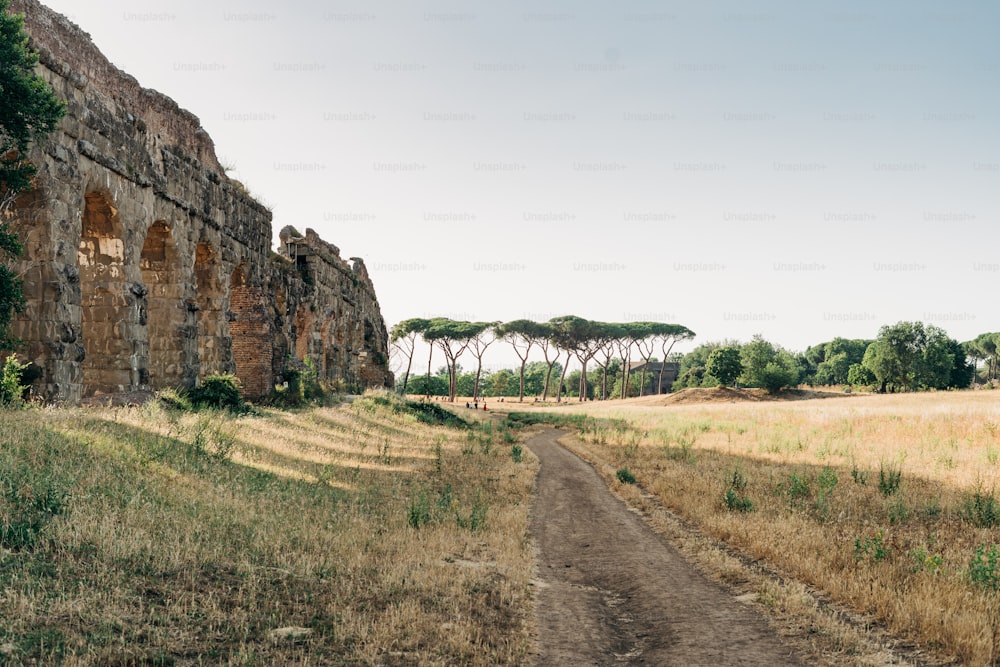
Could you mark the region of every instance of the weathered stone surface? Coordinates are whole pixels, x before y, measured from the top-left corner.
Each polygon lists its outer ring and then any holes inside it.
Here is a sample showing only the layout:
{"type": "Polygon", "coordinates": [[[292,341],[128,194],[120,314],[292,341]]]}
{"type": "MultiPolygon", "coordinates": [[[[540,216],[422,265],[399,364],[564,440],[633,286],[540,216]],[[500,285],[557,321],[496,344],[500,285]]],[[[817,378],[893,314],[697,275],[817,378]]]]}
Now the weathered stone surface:
{"type": "Polygon", "coordinates": [[[11,11],[26,14],[26,27],[41,60],[38,71],[67,103],[68,113],[53,136],[33,150],[31,159],[40,169],[35,189],[19,198],[12,223],[25,242],[26,255],[20,265],[28,307],[13,329],[25,342],[24,355],[42,370],[32,389],[49,401],[75,403],[84,398],[192,385],[209,373],[235,372],[249,396],[262,396],[281,381],[285,368],[309,358],[322,375],[347,390],[391,384],[386,329],[370,279],[361,259],[348,266],[335,248],[308,229],[305,237],[283,238],[280,254],[271,252],[271,212],[223,174],[210,139],[194,115],[115,68],[77,26],[33,0],[11,0],[11,11]]]}

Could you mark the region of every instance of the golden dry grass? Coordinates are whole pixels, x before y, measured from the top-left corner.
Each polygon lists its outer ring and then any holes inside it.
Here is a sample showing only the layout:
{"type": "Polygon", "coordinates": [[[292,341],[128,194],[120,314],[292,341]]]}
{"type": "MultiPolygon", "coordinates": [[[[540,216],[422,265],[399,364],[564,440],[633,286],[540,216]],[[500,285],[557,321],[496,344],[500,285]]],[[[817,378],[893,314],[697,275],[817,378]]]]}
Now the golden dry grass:
{"type": "Polygon", "coordinates": [[[32,410],[0,414],[0,522],[8,527],[41,514],[44,523],[33,540],[17,542],[8,529],[0,548],[0,664],[135,665],[235,664],[364,664],[368,665],[523,664],[529,649],[531,552],[526,538],[527,512],[537,462],[526,451],[522,463],[512,461],[510,434],[490,426],[464,430],[425,425],[392,398],[372,396],[346,406],[233,418],[221,413],[177,414],[156,406],[102,411],[32,410]],[[35,497],[58,498],[53,512],[36,512],[35,497]]]}
{"type": "MultiPolygon", "coordinates": [[[[1000,396],[989,391],[888,396],[860,396],[814,401],[688,405],[653,407],[617,402],[568,405],[557,412],[561,415],[583,414],[625,422],[590,423],[571,446],[609,472],[626,466],[636,477],[641,488],[698,530],[735,548],[745,561],[756,561],[845,608],[857,610],[884,624],[898,637],[915,642],[942,658],[978,666],[1000,663],[1000,594],[970,579],[970,564],[978,547],[1000,544],[1000,524],[982,525],[1000,473],[1000,396]],[[737,470],[747,483],[738,495],[753,502],[753,512],[730,511],[723,500],[737,470]],[[901,471],[900,490],[887,495],[880,492],[879,475],[893,469],[901,471]],[[973,500],[978,490],[980,502],[978,515],[973,500]]],[[[878,658],[850,656],[857,647],[846,646],[837,661],[878,664],[878,658]]],[[[773,593],[761,582],[758,597],[775,605],[773,593]]],[[[640,492],[624,489],[633,503],[643,505],[640,492]]],[[[814,627],[812,633],[833,632],[814,627]]]]}

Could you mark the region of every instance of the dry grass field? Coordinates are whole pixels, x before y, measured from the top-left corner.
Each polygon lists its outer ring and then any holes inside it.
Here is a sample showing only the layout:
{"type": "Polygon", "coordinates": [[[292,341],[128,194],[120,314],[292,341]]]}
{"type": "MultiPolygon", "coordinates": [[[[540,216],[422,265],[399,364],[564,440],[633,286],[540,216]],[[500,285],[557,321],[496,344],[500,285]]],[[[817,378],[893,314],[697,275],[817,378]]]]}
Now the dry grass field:
{"type": "Polygon", "coordinates": [[[524,664],[531,642],[529,583],[533,560],[526,536],[528,505],[537,463],[502,426],[477,422],[467,429],[425,424],[441,417],[384,395],[369,395],[344,406],[288,412],[264,409],[258,415],[235,417],[220,412],[178,413],[153,402],[145,407],[99,410],[25,410],[0,413],[0,664],[131,665],[524,664]]]}
{"type": "MultiPolygon", "coordinates": [[[[755,562],[818,592],[822,598],[876,620],[897,636],[929,649],[936,657],[972,665],[1000,665],[1000,488],[1000,395],[993,392],[953,392],[887,396],[875,395],[798,401],[681,403],[664,406],[648,405],[654,399],[565,405],[552,412],[581,426],[579,438],[566,443],[607,471],[627,470],[635,476],[638,486],[699,531],[734,548],[744,562],[755,562]]],[[[765,580],[755,596],[765,604],[788,606],[765,580]]],[[[857,649],[844,640],[833,638],[843,652],[837,663],[850,662],[857,649]]],[[[625,497],[642,505],[642,495],[629,485],[612,482],[625,497]]],[[[828,633],[823,627],[807,627],[805,632],[828,633]]],[[[879,661],[870,657],[856,658],[862,665],[879,661]]]]}

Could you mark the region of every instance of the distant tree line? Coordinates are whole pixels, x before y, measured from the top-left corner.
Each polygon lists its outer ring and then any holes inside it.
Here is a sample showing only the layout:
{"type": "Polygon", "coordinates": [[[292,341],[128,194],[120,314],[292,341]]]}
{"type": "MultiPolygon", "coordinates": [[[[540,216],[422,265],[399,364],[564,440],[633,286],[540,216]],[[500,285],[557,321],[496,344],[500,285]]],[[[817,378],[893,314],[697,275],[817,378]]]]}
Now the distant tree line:
{"type": "Polygon", "coordinates": [[[672,352],[675,343],[694,338],[694,333],[682,325],[653,322],[608,323],[568,315],[541,322],[523,319],[506,322],[467,322],[440,318],[404,320],[390,332],[394,350],[405,360],[405,369],[396,386],[401,391],[438,396],[517,396],[521,402],[525,396],[590,399],[626,398],[660,390],[662,379],[646,376],[652,362],[677,361],[680,367],[673,389],[724,386],[756,387],[772,392],[799,386],[850,386],[884,392],[964,388],[977,384],[998,384],[1000,377],[1000,333],[984,333],[963,344],[949,337],[943,329],[931,324],[904,321],[881,327],[875,339],[849,339],[839,337],[795,353],[757,336],[745,343],[731,340],[704,343],[683,356],[672,352]],[[520,361],[518,368],[483,373],[482,360],[488,346],[497,343],[510,345],[520,361]],[[419,338],[431,346],[425,374],[413,375],[415,344],[419,338]],[[465,354],[476,360],[475,370],[465,371],[458,362],[465,354]],[[445,364],[432,373],[434,353],[444,356],[445,364]],[[640,362],[641,371],[632,374],[633,362],[640,362]]]}
{"type": "Polygon", "coordinates": [[[936,325],[903,321],[896,324],[883,326],[874,340],[837,338],[808,348],[802,353],[795,354],[756,336],[749,343],[741,344],[735,341],[710,342],[700,345],[682,358],[675,389],[727,385],[762,388],[772,391],[800,385],[821,386],[847,385],[889,392],[965,388],[976,382],[996,382],[998,370],[997,354],[1000,334],[987,333],[965,343],[959,343],[936,325]]]}
{"type": "MultiPolygon", "coordinates": [[[[592,398],[627,397],[633,387],[641,396],[646,390],[646,373],[658,350],[666,361],[677,342],[693,338],[696,334],[682,325],[656,322],[607,323],[569,315],[541,322],[523,319],[506,322],[478,322],[458,321],[447,318],[413,318],[402,321],[392,328],[390,338],[394,349],[406,362],[399,391],[447,396],[452,402],[458,394],[476,397],[488,391],[495,394],[502,380],[495,376],[491,389],[483,386],[482,359],[488,347],[499,340],[511,346],[521,362],[517,372],[517,393],[519,402],[532,393],[546,401],[552,392],[559,403],[566,393],[581,399],[592,398]],[[470,392],[461,391],[460,383],[462,376],[458,360],[470,350],[477,363],[470,392]],[[426,374],[420,378],[413,375],[414,354],[418,338],[430,346],[426,374]],[[540,392],[534,391],[529,367],[537,373],[542,362],[529,362],[533,350],[542,355],[545,370],[540,392]],[[431,375],[435,350],[445,357],[443,373],[431,375]],[[644,361],[637,385],[630,376],[632,358],[644,361]],[[567,368],[574,359],[580,364],[579,374],[568,378],[574,385],[567,387],[567,368]],[[588,368],[600,371],[600,384],[590,381],[588,368]],[[442,374],[447,376],[446,388],[441,388],[442,374]]],[[[661,365],[656,386],[659,391],[665,368],[661,365]]]]}

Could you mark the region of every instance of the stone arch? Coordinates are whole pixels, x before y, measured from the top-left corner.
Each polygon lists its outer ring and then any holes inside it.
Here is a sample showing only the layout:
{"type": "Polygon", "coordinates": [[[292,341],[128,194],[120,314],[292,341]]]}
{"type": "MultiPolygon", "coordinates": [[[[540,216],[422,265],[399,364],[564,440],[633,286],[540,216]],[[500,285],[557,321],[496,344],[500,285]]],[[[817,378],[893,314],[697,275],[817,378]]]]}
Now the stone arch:
{"type": "Polygon", "coordinates": [[[165,220],[155,222],[148,228],[140,257],[140,266],[143,283],[147,291],[147,324],[150,386],[153,390],[181,386],[184,382],[184,347],[180,334],[185,324],[185,310],[182,298],[183,286],[180,279],[180,262],[176,244],[171,227],[165,220]]]}
{"type": "Polygon", "coordinates": [[[272,364],[273,344],[268,302],[262,289],[251,286],[244,264],[240,263],[231,273],[229,298],[230,328],[233,359],[236,375],[240,379],[245,395],[252,397],[265,396],[273,387],[272,364]]]}
{"type": "MultiPolygon", "coordinates": [[[[50,309],[68,296],[66,286],[59,283],[53,271],[54,263],[31,260],[46,255],[47,250],[54,247],[49,216],[47,208],[47,194],[40,186],[36,185],[16,195],[12,210],[13,215],[5,220],[10,225],[10,231],[23,243],[23,250],[19,260],[15,260],[15,273],[21,278],[26,310],[20,314],[14,313],[11,323],[11,333],[31,347],[29,358],[35,358],[46,337],[46,329],[51,331],[62,324],[50,309]]],[[[76,262],[75,254],[59,259],[76,262]]]]}
{"type": "Polygon", "coordinates": [[[109,194],[102,192],[87,192],[85,196],[81,233],[77,256],[81,291],[81,340],[86,353],[82,365],[83,397],[124,392],[133,387],[132,362],[132,347],[127,331],[131,321],[129,305],[133,300],[126,294],[125,252],[119,215],[109,194]]]}
{"type": "Polygon", "coordinates": [[[224,296],[220,278],[221,271],[219,254],[212,244],[206,241],[197,243],[195,251],[195,275],[197,291],[198,369],[198,380],[204,379],[207,375],[223,372],[223,354],[222,343],[224,332],[223,304],[224,296]]]}

